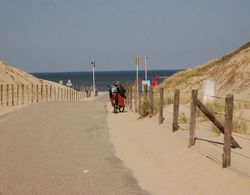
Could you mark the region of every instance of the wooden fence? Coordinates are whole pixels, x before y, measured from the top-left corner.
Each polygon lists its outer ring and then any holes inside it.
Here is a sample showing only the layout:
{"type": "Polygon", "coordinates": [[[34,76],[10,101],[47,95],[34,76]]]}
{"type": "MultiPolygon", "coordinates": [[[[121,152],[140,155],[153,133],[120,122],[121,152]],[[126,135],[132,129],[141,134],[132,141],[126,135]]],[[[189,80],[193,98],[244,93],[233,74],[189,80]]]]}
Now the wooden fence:
{"type": "MultiPolygon", "coordinates": [[[[192,90],[190,94],[190,109],[189,132],[189,148],[195,145],[196,140],[203,140],[196,137],[196,113],[198,109],[213,123],[224,136],[224,143],[218,143],[224,145],[223,149],[222,160],[222,164],[223,168],[227,167],[231,165],[231,148],[242,148],[237,142],[232,135],[233,125],[232,127],[233,113],[233,95],[227,95],[224,100],[225,104],[224,125],[221,124],[217,119],[214,114],[210,112],[208,108],[198,99],[198,90],[192,90]]],[[[145,109],[145,105],[147,111],[146,116],[152,117],[154,112],[156,114],[158,113],[159,120],[159,124],[162,124],[164,121],[163,111],[164,101],[164,89],[159,87],[159,91],[157,99],[152,89],[150,89],[148,93],[147,86],[144,86],[144,94],[143,102],[148,102],[147,104],[141,103],[142,88],[140,85],[139,89],[140,89],[138,94],[134,90],[133,94],[133,89],[135,90],[135,85],[131,84],[126,84],[125,87],[128,95],[127,102],[129,109],[133,110],[143,117],[145,117],[145,112],[143,115],[142,110],[145,109]],[[156,104],[158,108],[157,113],[154,110],[154,106],[152,106],[156,104]],[[134,102],[132,101],[134,98],[134,102]]],[[[173,93],[173,100],[172,122],[172,132],[177,132],[180,126],[178,122],[179,115],[180,99],[180,89],[175,89],[173,93]]]]}
{"type": "Polygon", "coordinates": [[[63,87],[56,87],[51,85],[35,84],[37,85],[11,84],[0,84],[0,106],[11,106],[24,105],[42,102],[46,102],[67,101],[79,101],[83,100],[86,96],[86,94],[84,91],[76,90],[71,88],[63,87]]]}

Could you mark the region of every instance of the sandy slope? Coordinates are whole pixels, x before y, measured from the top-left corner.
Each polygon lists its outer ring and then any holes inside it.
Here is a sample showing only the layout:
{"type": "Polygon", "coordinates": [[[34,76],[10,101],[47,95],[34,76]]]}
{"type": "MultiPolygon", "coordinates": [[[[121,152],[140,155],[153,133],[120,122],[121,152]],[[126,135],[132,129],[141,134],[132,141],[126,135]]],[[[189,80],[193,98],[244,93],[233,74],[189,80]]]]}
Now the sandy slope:
{"type": "Polygon", "coordinates": [[[250,94],[250,42],[248,42],[240,47],[240,48],[224,56],[211,60],[204,64],[193,67],[175,74],[164,81],[162,87],[163,85],[166,89],[173,88],[178,88],[182,91],[190,91],[193,89],[198,89],[202,90],[202,85],[204,80],[211,80],[215,81],[215,92],[217,96],[224,96],[230,93],[234,94],[235,98],[242,100],[249,100],[250,94]]]}
{"type": "MultiPolygon", "coordinates": [[[[118,157],[122,159],[128,167],[132,169],[141,186],[155,194],[163,195],[167,194],[180,195],[205,195],[238,194],[245,195],[249,194],[250,188],[250,177],[245,175],[250,175],[250,163],[248,158],[241,162],[240,156],[232,154],[232,167],[225,169],[221,168],[221,160],[222,148],[205,142],[197,142],[195,147],[188,148],[188,139],[187,132],[182,130],[175,133],[171,133],[171,125],[167,122],[171,120],[171,116],[167,114],[167,107],[164,111],[165,123],[159,127],[157,117],[151,119],[147,118],[138,120],[138,116],[131,111],[117,114],[112,113],[110,106],[108,104],[109,110],[108,120],[112,142],[114,143],[118,157]]],[[[205,138],[210,138],[214,137],[220,140],[214,133],[208,133],[208,131],[200,131],[196,134],[205,138]]],[[[244,155],[250,155],[249,140],[244,144],[242,140],[236,139],[244,146],[244,155]]]]}

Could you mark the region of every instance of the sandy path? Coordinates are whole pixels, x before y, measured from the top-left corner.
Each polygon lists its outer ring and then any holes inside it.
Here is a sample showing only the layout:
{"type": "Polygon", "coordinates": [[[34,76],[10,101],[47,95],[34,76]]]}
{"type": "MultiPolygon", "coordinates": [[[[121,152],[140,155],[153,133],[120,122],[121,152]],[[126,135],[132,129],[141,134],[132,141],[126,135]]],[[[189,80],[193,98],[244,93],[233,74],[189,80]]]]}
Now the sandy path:
{"type": "MultiPolygon", "coordinates": [[[[211,144],[198,142],[193,148],[188,148],[188,137],[184,131],[178,131],[172,134],[171,125],[166,122],[171,120],[172,114],[164,113],[165,120],[162,125],[158,125],[158,119],[155,117],[151,119],[147,118],[138,120],[138,115],[131,111],[123,113],[114,114],[109,106],[108,121],[112,140],[118,157],[122,159],[127,167],[131,168],[139,182],[140,186],[156,195],[164,195],[168,194],[172,195],[220,195],[224,194],[233,195],[235,194],[248,195],[250,191],[250,181],[249,177],[241,176],[231,168],[225,169],[221,168],[221,163],[218,163],[207,157],[214,153],[219,156],[219,160],[221,161],[222,148],[216,151],[211,144]],[[202,154],[200,149],[204,150],[208,154],[202,154]]],[[[249,159],[244,162],[245,171],[250,169],[249,159]]],[[[236,162],[242,161],[233,155],[233,166],[237,166],[236,162]]],[[[247,146],[241,143],[245,151],[247,146]]]]}
{"type": "Polygon", "coordinates": [[[136,180],[132,174],[114,154],[114,150],[110,141],[106,119],[107,115],[104,105],[105,97],[97,100],[82,102],[72,102],[44,103],[28,106],[0,118],[0,194],[16,195],[41,194],[47,195],[52,194],[125,194],[147,194],[138,185],[136,180]]]}

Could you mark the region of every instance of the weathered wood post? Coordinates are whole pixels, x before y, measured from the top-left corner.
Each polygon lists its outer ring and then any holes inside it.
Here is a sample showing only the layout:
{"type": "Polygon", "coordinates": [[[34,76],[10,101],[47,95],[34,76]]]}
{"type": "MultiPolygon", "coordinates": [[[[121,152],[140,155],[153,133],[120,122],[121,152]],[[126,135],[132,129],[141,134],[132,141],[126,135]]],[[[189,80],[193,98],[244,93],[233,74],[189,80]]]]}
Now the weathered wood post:
{"type": "Polygon", "coordinates": [[[229,94],[231,95],[227,95],[225,99],[225,109],[224,134],[224,143],[222,164],[223,164],[223,168],[225,168],[229,166],[231,166],[231,141],[233,124],[232,119],[233,121],[233,95],[229,94]]]}
{"type": "Polygon", "coordinates": [[[153,103],[154,105],[153,98],[153,91],[152,87],[150,87],[149,94],[149,117],[151,118],[153,115],[153,103]]]}
{"type": "Polygon", "coordinates": [[[17,96],[16,105],[19,105],[19,86],[21,85],[17,84],[17,95],[16,93],[17,96]]]}
{"type": "Polygon", "coordinates": [[[54,85],[53,90],[53,101],[56,101],[56,87],[54,85]]]}
{"type": "Polygon", "coordinates": [[[143,101],[141,107],[141,114],[143,117],[148,115],[149,111],[148,106],[149,108],[148,104],[149,106],[148,95],[148,86],[149,85],[145,84],[143,86],[143,93],[144,91],[143,96],[143,101]]]}
{"type": "Polygon", "coordinates": [[[189,133],[189,147],[190,147],[194,145],[195,145],[195,136],[196,120],[196,105],[198,93],[198,90],[192,90],[191,95],[191,102],[190,107],[191,105],[190,112],[190,116],[189,133]]]}
{"type": "Polygon", "coordinates": [[[1,105],[3,105],[3,85],[2,83],[0,87],[1,95],[1,105]]]}
{"type": "Polygon", "coordinates": [[[6,87],[6,105],[9,106],[9,84],[7,84],[6,87]]]}
{"type": "Polygon", "coordinates": [[[135,86],[134,91],[134,110],[136,114],[138,110],[137,103],[138,98],[137,93],[137,89],[135,86]]]}
{"type": "Polygon", "coordinates": [[[14,95],[14,91],[15,87],[14,89],[14,84],[12,84],[12,96],[11,94],[12,98],[12,106],[14,106],[14,102],[15,96],[14,95]]]}
{"type": "Polygon", "coordinates": [[[142,112],[142,107],[141,94],[141,85],[138,85],[138,112],[140,116],[142,112]]]}
{"type": "Polygon", "coordinates": [[[50,85],[50,88],[49,99],[50,103],[52,100],[52,85],[50,85]]]}
{"type": "Polygon", "coordinates": [[[61,101],[65,100],[63,98],[63,88],[60,88],[61,94],[61,101]]]}
{"type": "Polygon", "coordinates": [[[37,90],[37,97],[36,95],[37,101],[38,104],[39,100],[39,86],[38,83],[36,88],[37,88],[36,92],[37,90]]]}
{"type": "Polygon", "coordinates": [[[60,94],[59,87],[57,87],[57,101],[61,100],[60,99],[59,94],[60,94]]]}
{"type": "Polygon", "coordinates": [[[129,109],[132,110],[132,84],[130,84],[129,87],[129,109]]]}
{"type": "Polygon", "coordinates": [[[159,124],[162,124],[164,119],[163,116],[163,105],[164,95],[164,91],[163,87],[160,87],[160,91],[158,92],[160,92],[159,107],[159,124]]]}
{"type": "MultiPolygon", "coordinates": [[[[22,105],[24,105],[24,101],[25,101],[24,95],[25,91],[24,92],[25,88],[25,86],[26,85],[22,84],[22,105]]],[[[28,95],[28,89],[27,92],[27,104],[29,104],[28,95]]]]}
{"type": "Polygon", "coordinates": [[[174,132],[178,130],[179,128],[178,122],[179,110],[179,103],[180,95],[180,91],[179,89],[175,89],[174,92],[173,110],[173,116],[172,131],[174,132]]]}
{"type": "Polygon", "coordinates": [[[46,102],[48,102],[48,101],[49,97],[48,99],[49,95],[48,85],[44,86],[46,87],[46,102]]]}
{"type": "Polygon", "coordinates": [[[44,94],[43,85],[41,85],[41,90],[40,88],[41,92],[41,102],[43,102],[44,98],[44,94]]]}
{"type": "Polygon", "coordinates": [[[34,85],[32,83],[31,88],[31,102],[33,105],[34,101],[34,85]]]}
{"type": "Polygon", "coordinates": [[[126,82],[125,86],[127,98],[125,100],[125,104],[128,105],[129,105],[129,86],[128,88],[129,84],[127,83],[126,82]]]}

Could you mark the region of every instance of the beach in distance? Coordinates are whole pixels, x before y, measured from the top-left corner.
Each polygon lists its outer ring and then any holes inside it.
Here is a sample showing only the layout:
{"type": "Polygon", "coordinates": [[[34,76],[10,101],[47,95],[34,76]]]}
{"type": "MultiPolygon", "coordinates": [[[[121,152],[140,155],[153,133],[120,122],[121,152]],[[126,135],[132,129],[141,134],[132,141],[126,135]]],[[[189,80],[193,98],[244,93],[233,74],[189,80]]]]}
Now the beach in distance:
{"type": "MultiPolygon", "coordinates": [[[[51,72],[53,73],[33,73],[31,74],[39,78],[48,80],[56,82],[63,81],[64,85],[70,79],[72,83],[74,88],[83,87],[88,87],[93,85],[93,73],[91,72],[61,72],[55,73],[51,72]]],[[[130,83],[135,82],[136,78],[136,71],[97,71],[96,73],[95,71],[95,76],[96,86],[98,91],[106,91],[108,90],[108,86],[112,84],[117,81],[119,81],[123,83],[130,83]]],[[[154,76],[158,75],[160,78],[158,82],[159,83],[161,83],[165,78],[170,76],[179,71],[181,70],[148,70],[147,74],[147,78],[148,80],[152,80],[154,76]]],[[[143,71],[139,71],[139,80],[145,80],[145,72],[143,71]]]]}

